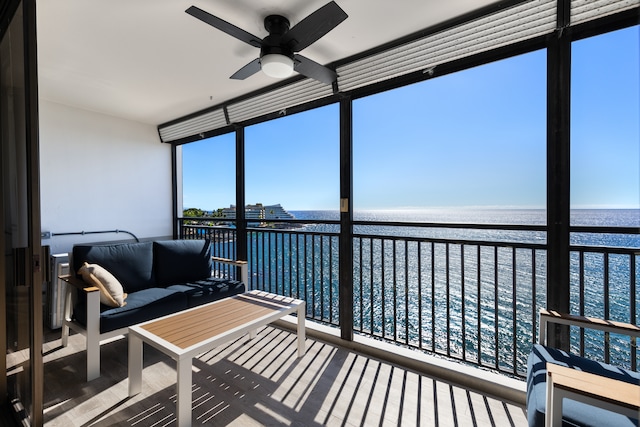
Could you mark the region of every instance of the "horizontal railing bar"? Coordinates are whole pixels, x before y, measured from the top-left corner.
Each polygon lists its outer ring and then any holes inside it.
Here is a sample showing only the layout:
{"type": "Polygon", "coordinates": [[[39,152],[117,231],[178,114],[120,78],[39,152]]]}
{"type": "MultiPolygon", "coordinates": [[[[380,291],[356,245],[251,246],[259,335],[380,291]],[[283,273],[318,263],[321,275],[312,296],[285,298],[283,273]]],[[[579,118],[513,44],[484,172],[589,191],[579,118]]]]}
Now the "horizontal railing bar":
{"type": "Polygon", "coordinates": [[[253,222],[276,223],[282,223],[305,224],[328,224],[339,225],[341,221],[337,220],[332,220],[310,219],[246,219],[245,222],[253,222]]]}
{"type": "Polygon", "coordinates": [[[609,253],[627,255],[640,255],[640,249],[638,248],[615,247],[601,246],[594,246],[574,245],[570,245],[570,251],[575,252],[603,253],[601,254],[609,253]]]}
{"type": "MultiPolygon", "coordinates": [[[[337,220],[308,219],[282,219],[250,218],[246,218],[244,222],[249,223],[259,222],[270,223],[283,223],[306,224],[330,224],[339,225],[341,221],[337,220]]],[[[211,221],[229,223],[235,223],[238,221],[234,218],[212,217],[183,217],[177,219],[180,221],[211,221]]]]}
{"type": "Polygon", "coordinates": [[[263,233],[282,234],[297,234],[304,235],[329,236],[339,236],[340,232],[322,231],[315,231],[293,230],[274,229],[264,228],[247,228],[248,231],[253,232],[263,233]]]}
{"type": "Polygon", "coordinates": [[[594,226],[570,226],[570,232],[581,233],[609,234],[623,234],[640,235],[640,227],[616,227],[594,226]]]}
{"type": "MultiPolygon", "coordinates": [[[[352,225],[367,226],[413,227],[416,228],[440,228],[463,229],[496,230],[523,231],[547,231],[547,225],[494,224],[458,223],[447,223],[392,221],[376,221],[354,220],[352,225]]],[[[570,226],[570,232],[579,233],[614,234],[623,234],[640,235],[640,227],[585,226],[570,226]]],[[[248,218],[245,222],[289,223],[298,224],[327,224],[340,225],[340,220],[302,219],[254,219],[248,218]]],[[[177,219],[180,221],[213,221],[234,223],[237,221],[232,218],[210,217],[183,217],[177,219]]]]}
{"type": "Polygon", "coordinates": [[[178,221],[183,223],[186,221],[207,221],[212,222],[210,221],[225,222],[236,222],[235,219],[228,219],[220,217],[180,217],[182,218],[178,218],[178,221]]]}
{"type": "Polygon", "coordinates": [[[546,231],[547,227],[544,225],[528,225],[506,224],[484,224],[462,223],[443,223],[421,222],[368,221],[355,220],[352,224],[362,226],[379,226],[400,227],[423,228],[435,228],[458,229],[500,230],[519,231],[546,231]]]}
{"type": "MultiPolygon", "coordinates": [[[[358,233],[354,233],[353,238],[366,238],[381,239],[399,241],[426,242],[432,242],[441,244],[470,245],[476,245],[496,247],[514,247],[526,249],[546,249],[546,244],[503,241],[499,242],[483,240],[452,239],[423,237],[411,237],[358,233]]],[[[570,245],[570,251],[577,251],[603,253],[630,254],[640,254],[640,250],[636,248],[578,245],[570,245]]],[[[273,229],[258,227],[250,227],[246,230],[258,232],[281,233],[281,234],[292,233],[315,235],[339,235],[339,232],[325,231],[320,232],[292,229],[273,229]]],[[[233,228],[226,226],[216,226],[194,225],[185,224],[184,227],[199,228],[227,229],[234,230],[233,228]]],[[[318,223],[327,224],[331,222],[323,221],[318,221],[318,223]]],[[[610,229],[613,227],[606,227],[610,229]]]]}
{"type": "Polygon", "coordinates": [[[544,244],[520,242],[502,242],[475,240],[457,239],[432,238],[428,237],[408,237],[385,235],[358,234],[352,235],[356,238],[362,238],[378,240],[401,241],[424,243],[449,244],[454,245],[460,245],[483,246],[503,248],[509,248],[513,247],[527,249],[544,250],[548,247],[544,244]]]}

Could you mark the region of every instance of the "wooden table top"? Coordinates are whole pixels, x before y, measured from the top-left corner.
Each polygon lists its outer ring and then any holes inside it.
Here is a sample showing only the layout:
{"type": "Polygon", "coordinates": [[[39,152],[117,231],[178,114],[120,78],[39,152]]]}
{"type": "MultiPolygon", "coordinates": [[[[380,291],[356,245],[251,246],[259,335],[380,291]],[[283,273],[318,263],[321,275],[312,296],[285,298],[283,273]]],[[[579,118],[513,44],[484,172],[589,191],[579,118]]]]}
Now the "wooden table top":
{"type": "Polygon", "coordinates": [[[180,348],[185,349],[191,346],[244,325],[278,311],[283,311],[299,304],[303,301],[259,291],[251,291],[181,312],[142,325],[139,327],[180,348]]]}

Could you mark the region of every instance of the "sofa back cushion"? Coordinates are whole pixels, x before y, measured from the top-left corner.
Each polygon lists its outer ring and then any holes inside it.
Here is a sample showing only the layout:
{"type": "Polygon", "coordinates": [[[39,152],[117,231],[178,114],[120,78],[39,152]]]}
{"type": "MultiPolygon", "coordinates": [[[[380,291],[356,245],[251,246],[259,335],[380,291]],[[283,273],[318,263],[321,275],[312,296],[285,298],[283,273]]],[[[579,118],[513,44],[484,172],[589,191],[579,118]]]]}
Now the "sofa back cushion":
{"type": "Polygon", "coordinates": [[[165,286],[195,281],[210,277],[212,265],[209,240],[168,240],[154,242],[154,251],[155,275],[158,285],[165,286]]]}
{"type": "Polygon", "coordinates": [[[76,274],[85,261],[91,264],[98,264],[112,274],[122,285],[125,292],[130,293],[156,286],[153,274],[153,242],[138,243],[111,244],[105,245],[77,245],[73,247],[73,264],[76,274]]]}

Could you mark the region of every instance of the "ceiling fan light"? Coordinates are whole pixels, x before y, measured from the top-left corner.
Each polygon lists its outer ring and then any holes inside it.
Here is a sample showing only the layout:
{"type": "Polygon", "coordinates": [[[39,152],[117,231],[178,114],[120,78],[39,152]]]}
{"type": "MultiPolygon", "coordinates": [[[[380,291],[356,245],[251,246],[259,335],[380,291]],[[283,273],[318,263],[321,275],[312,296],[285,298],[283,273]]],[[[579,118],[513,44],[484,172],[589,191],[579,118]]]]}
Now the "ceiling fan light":
{"type": "Polygon", "coordinates": [[[262,71],[268,76],[276,78],[282,78],[289,77],[293,72],[293,59],[283,54],[267,54],[262,56],[260,62],[262,71]]]}

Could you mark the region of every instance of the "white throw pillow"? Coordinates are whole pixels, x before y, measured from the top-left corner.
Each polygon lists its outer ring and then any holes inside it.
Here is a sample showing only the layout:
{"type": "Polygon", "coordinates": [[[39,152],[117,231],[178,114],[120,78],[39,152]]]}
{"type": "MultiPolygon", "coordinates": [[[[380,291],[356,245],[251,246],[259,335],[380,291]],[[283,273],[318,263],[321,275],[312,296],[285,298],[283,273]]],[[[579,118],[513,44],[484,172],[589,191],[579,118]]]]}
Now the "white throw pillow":
{"type": "Polygon", "coordinates": [[[112,274],[102,267],[96,264],[90,264],[85,262],[78,272],[86,283],[96,287],[100,290],[100,302],[105,305],[112,307],[121,307],[126,304],[125,300],[128,295],[124,292],[121,284],[112,274]]]}

